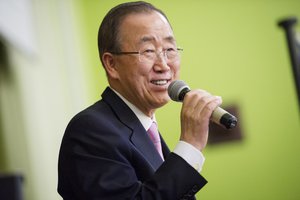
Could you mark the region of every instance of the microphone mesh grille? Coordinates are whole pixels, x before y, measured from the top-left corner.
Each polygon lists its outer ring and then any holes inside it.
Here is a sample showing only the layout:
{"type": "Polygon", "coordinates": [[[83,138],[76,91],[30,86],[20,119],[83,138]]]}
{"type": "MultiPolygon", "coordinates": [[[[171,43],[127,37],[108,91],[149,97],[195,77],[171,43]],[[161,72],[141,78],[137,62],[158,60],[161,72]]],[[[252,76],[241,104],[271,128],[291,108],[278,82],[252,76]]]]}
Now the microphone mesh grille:
{"type": "Polygon", "coordinates": [[[183,81],[181,80],[176,80],[174,81],[169,85],[168,89],[168,93],[170,97],[173,101],[182,101],[179,98],[180,93],[184,88],[188,88],[189,89],[188,85],[183,81]]]}

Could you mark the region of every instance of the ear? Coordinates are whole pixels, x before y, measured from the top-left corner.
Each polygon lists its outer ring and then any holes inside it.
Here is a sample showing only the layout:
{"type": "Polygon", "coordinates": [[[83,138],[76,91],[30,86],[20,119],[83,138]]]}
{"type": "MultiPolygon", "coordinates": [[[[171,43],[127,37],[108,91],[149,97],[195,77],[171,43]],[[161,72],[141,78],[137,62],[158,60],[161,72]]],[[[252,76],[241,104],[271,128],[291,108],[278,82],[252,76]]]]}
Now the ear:
{"type": "Polygon", "coordinates": [[[105,52],[102,57],[102,62],[103,60],[104,67],[108,76],[113,79],[117,79],[119,76],[116,66],[116,61],[114,57],[111,53],[105,52]]]}

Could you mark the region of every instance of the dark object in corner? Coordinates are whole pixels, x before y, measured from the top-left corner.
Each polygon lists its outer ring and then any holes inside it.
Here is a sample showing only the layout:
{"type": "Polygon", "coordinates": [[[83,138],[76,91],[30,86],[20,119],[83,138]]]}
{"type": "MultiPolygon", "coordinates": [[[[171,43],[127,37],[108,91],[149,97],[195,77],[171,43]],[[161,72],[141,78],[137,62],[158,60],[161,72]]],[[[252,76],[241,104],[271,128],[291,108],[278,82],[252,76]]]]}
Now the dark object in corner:
{"type": "Polygon", "coordinates": [[[300,109],[300,41],[297,40],[295,27],[297,23],[297,18],[293,17],[291,17],[280,20],[277,25],[284,29],[286,37],[288,48],[289,50],[290,60],[292,67],[294,78],[296,90],[298,97],[298,101],[299,111],[300,109]]]}
{"type": "Polygon", "coordinates": [[[23,200],[23,196],[22,187],[23,177],[20,175],[14,175],[0,174],[0,199],[3,200],[23,200]]]}

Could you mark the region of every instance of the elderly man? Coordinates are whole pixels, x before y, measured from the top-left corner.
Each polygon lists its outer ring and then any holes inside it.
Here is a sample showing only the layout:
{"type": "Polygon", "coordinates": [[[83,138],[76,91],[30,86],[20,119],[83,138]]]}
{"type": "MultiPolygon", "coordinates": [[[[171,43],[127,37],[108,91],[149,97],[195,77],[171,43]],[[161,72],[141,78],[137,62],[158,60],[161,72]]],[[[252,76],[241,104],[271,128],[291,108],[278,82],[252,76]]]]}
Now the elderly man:
{"type": "Polygon", "coordinates": [[[166,104],[170,100],[167,90],[170,82],[179,78],[180,60],[179,54],[181,50],[177,46],[171,25],[163,12],[147,2],[131,2],[118,5],[110,10],[103,20],[99,30],[98,39],[99,52],[102,64],[106,72],[109,84],[102,95],[102,99],[78,114],[71,120],[65,132],[60,150],[59,163],[59,176],[58,191],[65,200],[107,200],[142,199],[161,200],[194,199],[194,195],[208,182],[200,174],[204,160],[201,152],[207,144],[209,119],[214,109],[222,103],[220,97],[216,97],[203,90],[193,90],[186,94],[183,103],[181,113],[181,131],[180,140],[175,148],[171,153],[157,129],[155,111],[166,104]]]}

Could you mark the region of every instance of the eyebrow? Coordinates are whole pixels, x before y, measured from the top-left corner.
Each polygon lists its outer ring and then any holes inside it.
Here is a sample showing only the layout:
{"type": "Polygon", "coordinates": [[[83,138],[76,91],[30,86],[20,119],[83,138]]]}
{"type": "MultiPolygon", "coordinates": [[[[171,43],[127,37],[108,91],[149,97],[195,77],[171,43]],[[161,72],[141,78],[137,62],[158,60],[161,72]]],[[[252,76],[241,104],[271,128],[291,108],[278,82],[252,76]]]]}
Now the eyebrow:
{"type": "MultiPolygon", "coordinates": [[[[145,36],[140,39],[140,43],[149,42],[151,42],[156,41],[155,37],[151,36],[145,36]]],[[[173,36],[170,36],[166,37],[162,40],[170,42],[174,42],[176,41],[174,37],[173,36]]]]}

